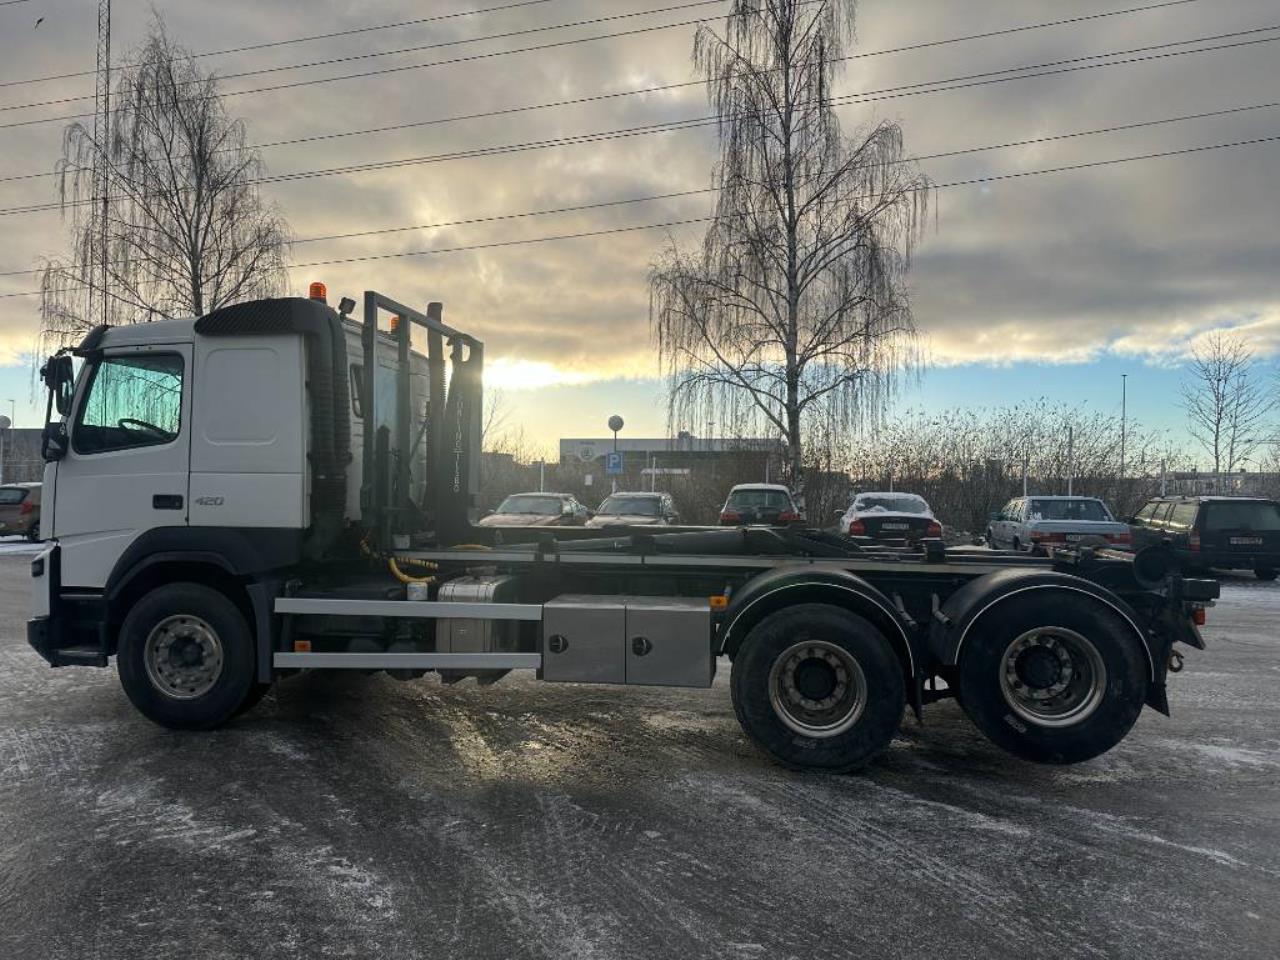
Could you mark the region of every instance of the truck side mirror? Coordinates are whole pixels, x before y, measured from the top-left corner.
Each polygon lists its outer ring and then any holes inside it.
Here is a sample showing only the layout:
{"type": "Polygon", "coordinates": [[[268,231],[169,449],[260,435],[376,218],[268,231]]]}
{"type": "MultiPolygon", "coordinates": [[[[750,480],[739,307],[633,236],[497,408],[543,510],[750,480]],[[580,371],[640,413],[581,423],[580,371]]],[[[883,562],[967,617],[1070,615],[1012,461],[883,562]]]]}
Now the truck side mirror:
{"type": "Polygon", "coordinates": [[[64,416],[70,413],[74,386],[74,370],[71,356],[65,354],[51,357],[41,369],[41,376],[46,388],[52,392],[55,406],[59,414],[64,416]]]}
{"type": "Polygon", "coordinates": [[[67,436],[64,423],[47,423],[43,429],[41,436],[41,452],[43,459],[47,462],[52,462],[60,460],[65,456],[68,447],[67,436]]]}

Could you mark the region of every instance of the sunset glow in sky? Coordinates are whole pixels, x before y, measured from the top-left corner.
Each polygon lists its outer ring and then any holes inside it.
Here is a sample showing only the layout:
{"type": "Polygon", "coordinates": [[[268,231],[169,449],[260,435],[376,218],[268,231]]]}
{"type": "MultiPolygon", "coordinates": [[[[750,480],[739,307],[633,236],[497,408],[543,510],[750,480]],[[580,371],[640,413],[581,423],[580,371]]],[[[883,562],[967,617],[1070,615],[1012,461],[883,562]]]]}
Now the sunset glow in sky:
{"type": "MultiPolygon", "coordinates": [[[[295,230],[294,264],[380,256],[386,258],[294,268],[293,293],[322,278],[334,295],[377,288],[407,303],[444,300],[446,321],[486,341],[490,383],[510,400],[512,424],[549,449],[559,436],[603,435],[606,416],[621,412],[637,436],[664,432],[663,387],[648,330],[647,273],[668,233],[685,246],[698,243],[703,225],[651,226],[707,217],[716,144],[714,125],[656,133],[634,129],[711,114],[702,85],[546,107],[541,105],[691,81],[691,20],[722,17],[727,4],[650,0],[546,0],[495,12],[200,58],[218,73],[254,144],[395,126],[402,129],[264,148],[269,174],[285,174],[372,161],[414,159],[400,166],[264,185],[295,230]],[[407,70],[257,93],[240,91],[390,68],[407,70]],[[500,217],[484,222],[312,241],[333,234],[500,217]],[[494,57],[478,55],[663,26],[667,28],[494,57]],[[405,49],[409,52],[237,77],[232,74],[405,49]],[[528,244],[493,244],[634,227],[648,229],[528,244]],[[451,159],[439,155],[516,144],[519,150],[451,159]],[[542,30],[575,21],[662,10],[610,21],[542,30]],[[450,119],[516,107],[540,107],[476,119],[450,119]],[[568,136],[573,144],[527,146],[568,136]]],[[[902,407],[1005,403],[1042,395],[1117,409],[1121,373],[1129,374],[1130,413],[1154,426],[1182,427],[1175,404],[1178,365],[1198,336],[1221,326],[1241,329],[1269,363],[1280,346],[1280,192],[1275,189],[1280,143],[1262,143],[1059,173],[939,188],[911,274],[912,298],[930,369],[899,396],[902,407]]],[[[1280,33],[1274,0],[1193,0],[1146,12],[880,55],[893,48],[1146,5],[1142,0],[862,0],[857,45],[835,93],[875,96],[837,108],[847,130],[886,116],[902,122],[910,151],[939,185],[1280,135],[1280,33]],[[1099,55],[1064,72],[985,82],[945,91],[915,85],[1099,55]],[[1082,66],[1154,55],[1157,59],[1088,69],[1082,66]],[[1044,140],[1117,126],[1113,132],[1044,140]]],[[[158,2],[174,38],[199,53],[500,5],[496,0],[378,3],[221,0],[214,18],[207,4],[158,2]]],[[[60,0],[0,9],[1,81],[93,70],[95,2],[60,0]]],[[[15,398],[21,426],[38,422],[28,356],[37,329],[36,297],[0,298],[0,399],[15,398]]],[[[65,226],[54,212],[1,216],[0,272],[27,270],[66,248],[65,226]]],[[[91,75],[0,87],[0,125],[70,116],[91,107],[87,101],[8,109],[93,92],[91,75]]],[[[58,156],[63,120],[5,128],[0,177],[50,171],[58,156]]],[[[55,200],[53,177],[0,181],[0,208],[55,200]]],[[[113,47],[122,57],[145,29],[150,5],[118,3],[113,47]]],[[[35,289],[32,275],[0,276],[0,294],[35,289]]]]}

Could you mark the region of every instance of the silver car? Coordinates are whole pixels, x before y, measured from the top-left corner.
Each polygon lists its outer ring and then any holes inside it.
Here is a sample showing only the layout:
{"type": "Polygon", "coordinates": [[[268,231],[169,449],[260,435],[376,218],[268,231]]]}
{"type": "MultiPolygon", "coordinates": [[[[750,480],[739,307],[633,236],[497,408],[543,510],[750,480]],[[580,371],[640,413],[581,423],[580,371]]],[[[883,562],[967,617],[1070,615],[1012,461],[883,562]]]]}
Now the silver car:
{"type": "Polygon", "coordinates": [[[671,494],[659,492],[619,492],[611,495],[604,500],[586,526],[592,528],[620,525],[632,526],[641,525],[667,525],[679,523],[679,518],[671,494]]]}
{"type": "Polygon", "coordinates": [[[588,510],[571,494],[531,492],[509,495],[496,509],[479,520],[477,525],[483,527],[579,526],[584,525],[588,517],[588,510]]]}
{"type": "Polygon", "coordinates": [[[1067,496],[1038,496],[1012,499],[1001,511],[991,515],[986,533],[987,543],[993,547],[1044,554],[1053,546],[1067,546],[1088,538],[1094,538],[1125,549],[1131,544],[1131,534],[1128,525],[1117,520],[1104,502],[1095,498],[1067,496]]]}

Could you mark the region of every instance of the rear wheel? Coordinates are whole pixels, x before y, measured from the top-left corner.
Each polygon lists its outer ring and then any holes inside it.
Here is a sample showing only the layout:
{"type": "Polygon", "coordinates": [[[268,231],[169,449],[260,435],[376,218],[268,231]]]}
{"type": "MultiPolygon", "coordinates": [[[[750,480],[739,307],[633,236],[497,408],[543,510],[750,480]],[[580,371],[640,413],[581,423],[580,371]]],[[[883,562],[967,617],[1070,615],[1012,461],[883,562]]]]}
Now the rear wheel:
{"type": "Polygon", "coordinates": [[[735,712],[746,734],[759,749],[786,766],[846,773],[858,769],[887,747],[899,726],[906,701],[902,667],[884,635],[867,620],[838,607],[808,603],[779,611],[757,624],[747,636],[734,659],[731,686],[735,712]]]}
{"type": "Polygon", "coordinates": [[[1064,594],[1015,597],[996,606],[991,614],[974,624],[960,656],[958,698],[964,710],[987,737],[1013,754],[1035,762],[1064,764],[1088,760],[1107,751],[1127,735],[1145,704],[1149,666],[1136,636],[1118,616],[1100,605],[1064,594]]]}
{"type": "Polygon", "coordinates": [[[252,636],[240,611],[224,594],[195,583],[175,583],[156,588],[134,605],[120,629],[117,665],[123,689],[137,708],[150,719],[167,727],[205,729],[219,726],[237,713],[253,691],[255,675],[252,636]]]}

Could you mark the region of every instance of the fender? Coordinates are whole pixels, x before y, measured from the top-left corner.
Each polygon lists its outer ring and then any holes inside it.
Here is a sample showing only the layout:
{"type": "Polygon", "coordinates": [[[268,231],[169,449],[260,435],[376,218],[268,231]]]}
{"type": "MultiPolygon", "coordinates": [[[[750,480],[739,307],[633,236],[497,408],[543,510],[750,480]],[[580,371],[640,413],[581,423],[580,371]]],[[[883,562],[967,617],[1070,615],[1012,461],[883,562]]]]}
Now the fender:
{"type": "Polygon", "coordinates": [[[885,595],[862,578],[839,569],[814,569],[807,565],[779,567],[754,577],[735,593],[725,614],[718,639],[719,652],[734,657],[743,640],[753,626],[769,614],[783,608],[801,603],[823,603],[844,608],[865,617],[881,629],[889,640],[908,678],[914,682],[918,660],[907,623],[885,595]]]}
{"type": "Polygon", "coordinates": [[[257,649],[258,683],[272,680],[273,669],[271,660],[277,630],[272,604],[280,591],[279,571],[294,565],[300,560],[303,531],[291,529],[195,527],[166,527],[149,530],[137,538],[120,557],[108,578],[104,593],[107,609],[111,609],[133,581],[150,569],[170,563],[194,563],[211,565],[238,580],[242,580],[253,612],[253,632],[257,649]]]}
{"type": "Polygon", "coordinates": [[[958,663],[971,629],[979,619],[990,613],[998,615],[1001,603],[1014,597],[1042,591],[1063,592],[1089,598],[1107,607],[1120,618],[1138,641],[1147,663],[1150,685],[1148,704],[1167,714],[1168,710],[1164,692],[1165,656],[1153,649],[1153,640],[1140,625],[1143,621],[1125,601],[1105,587],[1080,577],[1045,569],[1007,568],[975,579],[951,595],[936,612],[929,631],[930,650],[943,665],[953,666],[958,663]]]}
{"type": "Polygon", "coordinates": [[[217,566],[232,576],[240,577],[264,574],[292,566],[300,561],[303,530],[292,529],[173,526],[153,528],[139,535],[120,556],[107,579],[104,592],[108,599],[118,596],[132,579],[149,567],[163,562],[204,562],[217,566]]]}

